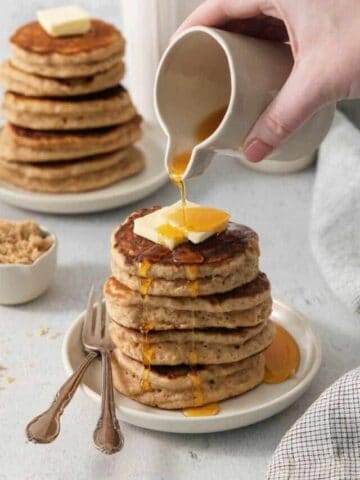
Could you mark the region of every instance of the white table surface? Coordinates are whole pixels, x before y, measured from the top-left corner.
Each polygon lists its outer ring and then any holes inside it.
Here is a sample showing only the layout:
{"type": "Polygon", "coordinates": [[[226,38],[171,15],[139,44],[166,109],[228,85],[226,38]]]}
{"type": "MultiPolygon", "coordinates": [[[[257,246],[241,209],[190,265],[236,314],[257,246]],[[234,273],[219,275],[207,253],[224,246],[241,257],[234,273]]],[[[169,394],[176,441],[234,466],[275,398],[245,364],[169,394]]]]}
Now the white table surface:
{"type": "Polygon", "coordinates": [[[0,339],[0,363],[8,367],[7,373],[16,379],[0,392],[0,480],[96,480],[100,479],[153,480],[175,480],[264,479],[267,463],[283,434],[325,388],[342,374],[359,365],[360,324],[336,300],[328,289],[311,254],[308,238],[308,228],[314,170],[310,169],[299,174],[283,176],[269,176],[251,172],[230,159],[212,165],[205,176],[189,184],[189,199],[229,210],[233,219],[251,226],[260,234],[262,252],[261,265],[272,281],[274,295],[291,303],[310,317],[323,340],[323,362],[320,372],[307,393],[294,405],[272,419],[240,430],[198,436],[170,434],[147,431],[124,424],[125,446],[122,452],[112,457],[105,457],[92,446],[92,434],[99,412],[98,406],[79,391],[63,416],[62,432],[55,444],[44,446],[30,444],[25,441],[24,427],[31,418],[48,406],[56,390],[65,377],[60,355],[62,336],[52,340],[35,332],[38,327],[49,327],[51,332],[64,332],[84,306],[90,284],[95,281],[99,287],[109,273],[109,242],[111,231],[131,210],[145,205],[169,204],[179,198],[173,185],[167,185],[154,195],[132,206],[104,213],[69,217],[31,214],[0,203],[0,217],[12,219],[32,218],[56,233],[59,241],[59,261],[55,279],[49,291],[41,298],[29,304],[15,307],[0,307],[1,334],[0,339]]]}

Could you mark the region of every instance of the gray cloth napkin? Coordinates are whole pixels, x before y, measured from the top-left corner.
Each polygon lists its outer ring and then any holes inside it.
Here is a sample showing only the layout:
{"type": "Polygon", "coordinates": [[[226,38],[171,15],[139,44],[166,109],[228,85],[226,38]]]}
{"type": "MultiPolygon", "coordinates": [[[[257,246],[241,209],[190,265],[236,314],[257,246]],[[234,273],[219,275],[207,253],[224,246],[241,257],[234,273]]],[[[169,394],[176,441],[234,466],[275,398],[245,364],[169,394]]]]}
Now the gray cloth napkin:
{"type": "Polygon", "coordinates": [[[360,480],[360,367],[347,373],[328,388],[294,425],[283,438],[274,455],[268,470],[267,480],[360,480]]]}
{"type": "MultiPolygon", "coordinates": [[[[360,313],[360,131],[342,114],[337,111],[332,128],[320,149],[313,198],[310,233],[313,251],[322,272],[330,287],[338,298],[354,312],[360,313]]],[[[283,438],[275,452],[268,470],[267,480],[360,480],[360,367],[343,376],[324,392],[319,398],[294,425],[283,438]]]]}
{"type": "Polygon", "coordinates": [[[314,255],[326,280],[336,296],[351,310],[360,314],[360,131],[341,113],[337,111],[333,126],[320,149],[313,198],[313,205],[311,218],[310,237],[314,255]]]}

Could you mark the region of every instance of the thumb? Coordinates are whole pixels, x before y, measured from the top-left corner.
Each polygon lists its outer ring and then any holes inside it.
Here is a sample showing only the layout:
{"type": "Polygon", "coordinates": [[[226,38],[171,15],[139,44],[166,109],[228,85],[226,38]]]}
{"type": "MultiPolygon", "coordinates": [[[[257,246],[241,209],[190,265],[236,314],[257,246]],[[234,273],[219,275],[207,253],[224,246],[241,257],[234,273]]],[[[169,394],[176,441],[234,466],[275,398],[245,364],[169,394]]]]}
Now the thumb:
{"type": "Polygon", "coordinates": [[[328,96],[326,93],[327,88],[325,80],[319,81],[323,76],[315,74],[309,69],[300,69],[295,66],[291,74],[278,94],[275,98],[261,115],[248,135],[244,147],[244,152],[246,159],[252,162],[258,162],[262,160],[267,156],[286,139],[289,135],[302,126],[304,122],[329,101],[328,96]]]}

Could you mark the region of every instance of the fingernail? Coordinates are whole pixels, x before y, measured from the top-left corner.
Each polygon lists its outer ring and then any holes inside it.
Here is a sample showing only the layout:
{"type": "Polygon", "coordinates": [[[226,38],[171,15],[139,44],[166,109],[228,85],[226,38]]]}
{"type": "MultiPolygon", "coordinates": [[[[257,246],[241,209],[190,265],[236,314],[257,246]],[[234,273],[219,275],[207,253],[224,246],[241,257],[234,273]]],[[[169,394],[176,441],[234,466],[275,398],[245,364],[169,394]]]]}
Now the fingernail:
{"type": "Polygon", "coordinates": [[[268,144],[257,138],[251,140],[248,144],[245,145],[244,152],[245,156],[248,161],[256,163],[262,160],[272,152],[273,148],[272,146],[268,144]]]}

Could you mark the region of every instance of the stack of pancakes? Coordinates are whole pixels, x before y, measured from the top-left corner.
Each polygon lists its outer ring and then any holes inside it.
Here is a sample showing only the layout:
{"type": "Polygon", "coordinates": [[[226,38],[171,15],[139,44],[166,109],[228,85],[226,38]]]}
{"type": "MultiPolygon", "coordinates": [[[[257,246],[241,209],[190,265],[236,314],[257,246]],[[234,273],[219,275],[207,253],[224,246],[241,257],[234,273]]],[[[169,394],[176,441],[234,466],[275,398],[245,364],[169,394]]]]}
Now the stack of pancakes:
{"type": "Polygon", "coordinates": [[[135,234],[133,230],[134,220],[153,211],[158,207],[136,211],[113,233],[111,249],[112,275],[105,283],[104,291],[108,312],[111,318],[110,333],[116,347],[113,356],[114,385],[122,393],[142,403],[168,409],[188,408],[222,400],[244,393],[262,382],[264,374],[264,357],[262,353],[273,340],[274,330],[270,318],[272,303],[269,281],[264,273],[258,271],[259,250],[257,234],[247,227],[230,222],[226,230],[197,245],[188,242],[178,246],[172,251],[135,234]]]}
{"type": "Polygon", "coordinates": [[[99,20],[92,20],[90,31],[86,34],[68,37],[50,37],[37,21],[22,26],[11,38],[12,58],[4,62],[0,69],[0,84],[7,89],[4,97],[2,109],[7,121],[0,135],[0,179],[19,187],[34,191],[55,193],[78,192],[101,188],[141,171],[144,167],[143,154],[132,145],[141,137],[141,120],[128,93],[119,83],[125,72],[123,60],[125,42],[120,32],[113,26],[99,20]]]}

